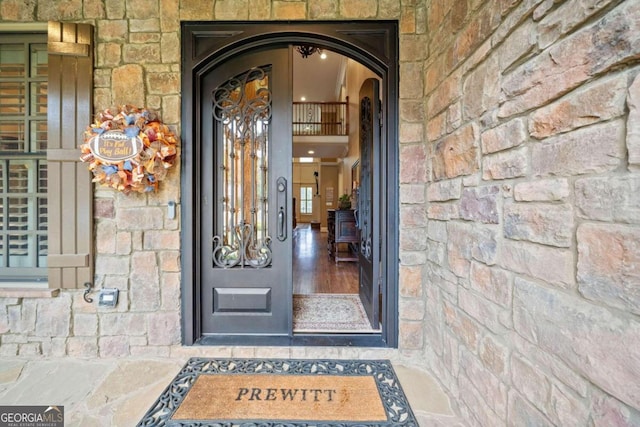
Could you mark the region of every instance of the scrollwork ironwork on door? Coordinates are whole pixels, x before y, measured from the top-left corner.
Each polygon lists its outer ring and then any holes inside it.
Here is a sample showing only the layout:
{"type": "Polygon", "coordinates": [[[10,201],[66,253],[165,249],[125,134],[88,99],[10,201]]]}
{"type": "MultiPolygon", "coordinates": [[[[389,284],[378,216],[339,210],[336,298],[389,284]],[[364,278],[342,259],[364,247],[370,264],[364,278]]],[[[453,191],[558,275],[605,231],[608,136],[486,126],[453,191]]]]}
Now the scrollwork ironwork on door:
{"type": "Polygon", "coordinates": [[[212,238],[214,267],[228,268],[237,267],[263,268],[272,264],[271,240],[268,227],[268,171],[269,128],[271,119],[271,93],[269,89],[269,77],[264,68],[253,68],[242,75],[232,78],[212,92],[213,115],[220,128],[216,141],[222,145],[221,150],[216,150],[221,156],[220,169],[217,174],[219,201],[218,215],[223,219],[218,222],[219,233],[212,238]]]}
{"type": "Polygon", "coordinates": [[[372,157],[371,148],[372,144],[371,142],[373,125],[372,108],[372,103],[370,97],[365,97],[361,99],[360,108],[360,140],[361,160],[360,165],[361,169],[360,176],[361,181],[358,200],[358,204],[360,231],[360,251],[367,259],[372,260],[372,214],[371,210],[372,194],[371,167],[372,157]]]}

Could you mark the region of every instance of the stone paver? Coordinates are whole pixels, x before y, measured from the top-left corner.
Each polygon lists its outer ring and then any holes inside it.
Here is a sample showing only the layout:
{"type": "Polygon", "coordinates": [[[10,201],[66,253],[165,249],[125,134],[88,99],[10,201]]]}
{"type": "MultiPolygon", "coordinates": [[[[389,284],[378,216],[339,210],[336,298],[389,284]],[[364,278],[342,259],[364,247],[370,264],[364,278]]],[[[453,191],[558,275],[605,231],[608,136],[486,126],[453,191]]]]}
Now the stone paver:
{"type": "Polygon", "coordinates": [[[91,360],[67,358],[60,359],[4,360],[0,362],[0,380],[8,380],[0,384],[0,405],[61,405],[65,407],[66,426],[134,426],[179,370],[184,362],[178,360],[120,359],[97,359],[91,360]]]}
{"type": "Polygon", "coordinates": [[[417,419],[421,427],[463,427],[465,424],[456,416],[451,407],[449,397],[445,394],[432,376],[426,372],[401,365],[394,365],[394,369],[398,377],[404,392],[417,419]]]}
{"type": "MultiPolygon", "coordinates": [[[[117,359],[83,359],[69,358],[27,359],[5,359],[0,361],[0,405],[62,405],[65,409],[66,427],[119,427],[134,426],[142,417],[186,362],[187,358],[173,358],[157,359],[128,357],[117,359]]],[[[448,397],[429,373],[398,364],[393,365],[421,427],[435,427],[444,426],[461,427],[465,425],[453,412],[448,397]]]]}

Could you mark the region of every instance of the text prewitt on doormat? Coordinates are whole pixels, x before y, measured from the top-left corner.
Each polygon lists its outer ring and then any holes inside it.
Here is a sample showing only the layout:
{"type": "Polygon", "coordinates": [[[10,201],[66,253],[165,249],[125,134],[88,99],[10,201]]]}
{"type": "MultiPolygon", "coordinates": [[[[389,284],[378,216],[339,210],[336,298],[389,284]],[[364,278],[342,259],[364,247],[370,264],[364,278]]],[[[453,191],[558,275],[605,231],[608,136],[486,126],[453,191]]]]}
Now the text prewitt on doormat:
{"type": "Polygon", "coordinates": [[[247,375],[201,375],[196,380],[172,418],[176,420],[257,420],[261,419],[298,421],[371,421],[386,422],[387,418],[375,380],[372,376],[292,375],[247,375]]]}

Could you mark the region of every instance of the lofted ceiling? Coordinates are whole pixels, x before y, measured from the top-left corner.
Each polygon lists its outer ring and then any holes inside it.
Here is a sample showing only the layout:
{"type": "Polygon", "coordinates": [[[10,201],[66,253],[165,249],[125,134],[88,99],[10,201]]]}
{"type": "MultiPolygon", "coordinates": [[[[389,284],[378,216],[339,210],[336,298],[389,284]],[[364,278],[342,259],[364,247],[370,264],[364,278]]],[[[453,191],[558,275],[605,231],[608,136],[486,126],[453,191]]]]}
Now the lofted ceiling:
{"type": "Polygon", "coordinates": [[[293,101],[301,101],[302,96],[306,97],[306,100],[310,102],[332,102],[339,101],[340,89],[346,67],[346,57],[331,51],[326,50],[322,51],[327,55],[326,59],[321,59],[318,52],[304,59],[294,48],[293,57],[293,101]]]}
{"type": "MultiPolygon", "coordinates": [[[[301,102],[303,96],[307,102],[333,102],[340,101],[340,91],[346,69],[347,58],[332,51],[324,50],[327,58],[322,60],[318,52],[305,58],[294,49],[293,56],[293,102],[301,102]]],[[[340,158],[345,156],[348,150],[347,137],[325,137],[307,136],[301,137],[295,136],[293,143],[293,157],[304,157],[340,158]],[[309,151],[315,152],[311,155],[309,151]]]]}

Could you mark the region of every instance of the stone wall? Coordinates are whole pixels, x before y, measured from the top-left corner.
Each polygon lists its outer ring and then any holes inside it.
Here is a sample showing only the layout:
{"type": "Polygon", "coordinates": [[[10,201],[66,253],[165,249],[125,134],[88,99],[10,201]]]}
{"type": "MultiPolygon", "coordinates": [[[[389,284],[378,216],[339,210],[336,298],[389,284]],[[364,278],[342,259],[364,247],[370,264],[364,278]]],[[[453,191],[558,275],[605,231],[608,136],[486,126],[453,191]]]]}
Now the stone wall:
{"type": "Polygon", "coordinates": [[[402,146],[403,277],[410,282],[424,277],[425,323],[416,318],[416,329],[423,327],[426,362],[458,402],[461,413],[473,424],[485,425],[640,426],[640,119],[640,1],[578,1],[528,0],[463,1],[427,0],[428,54],[425,62],[415,62],[416,84],[424,85],[424,104],[411,102],[411,111],[425,107],[424,121],[419,113],[409,120],[417,126],[424,123],[426,136],[417,135],[402,146]],[[412,224],[417,215],[428,219],[412,224]]]}
{"type": "MultiPolygon", "coordinates": [[[[95,288],[114,287],[120,289],[120,302],[115,309],[100,308],[83,302],[82,291],[62,291],[57,298],[0,298],[0,355],[42,355],[86,357],[157,356],[162,357],[201,351],[180,347],[180,220],[167,218],[167,202],[180,202],[180,172],[177,164],[172,169],[157,194],[132,194],[127,196],[97,187],[95,195],[96,257],[95,288]]],[[[412,2],[402,4],[396,0],[313,0],[305,1],[227,0],[207,1],[191,0],[0,0],[0,23],[61,21],[91,23],[95,28],[96,49],[95,56],[94,105],[96,111],[125,103],[152,108],[178,135],[180,131],[180,21],[251,20],[349,20],[362,19],[399,20],[404,59],[418,53],[423,59],[425,5],[412,2]],[[421,26],[423,35],[415,36],[421,26]]],[[[333,349],[317,352],[313,349],[225,349],[213,349],[216,354],[247,356],[255,354],[279,356],[317,354],[349,357],[370,354],[364,349],[333,349]]],[[[423,344],[422,338],[418,338],[419,346],[409,345],[409,355],[419,355],[423,344]]],[[[406,298],[422,306],[421,294],[406,298]]],[[[414,311],[405,316],[413,320],[423,315],[414,311]]],[[[413,325],[402,324],[403,330],[414,330],[413,325]]],[[[376,356],[394,353],[377,351],[376,356]]],[[[418,290],[422,284],[410,284],[418,290]]],[[[405,336],[405,343],[413,336],[405,336]]]]}
{"type": "MultiPolygon", "coordinates": [[[[640,237],[640,5],[637,1],[603,0],[309,0],[305,1],[219,0],[212,2],[193,0],[0,0],[0,22],[25,22],[55,20],[92,23],[96,28],[95,109],[126,102],[158,109],[163,120],[179,131],[180,103],[180,20],[400,19],[400,178],[401,184],[400,353],[351,349],[303,349],[219,348],[202,350],[204,354],[244,356],[401,357],[434,372],[472,425],[640,425],[640,299],[639,295],[640,237]]],[[[99,309],[82,301],[81,292],[63,291],[57,299],[5,298],[0,302],[0,355],[58,355],[112,357],[131,355],[175,356],[186,352],[179,344],[180,223],[166,218],[166,203],[179,198],[179,167],[175,167],[159,194],[123,196],[106,190],[96,190],[96,286],[121,288],[121,301],[116,310],[99,309]]]]}

